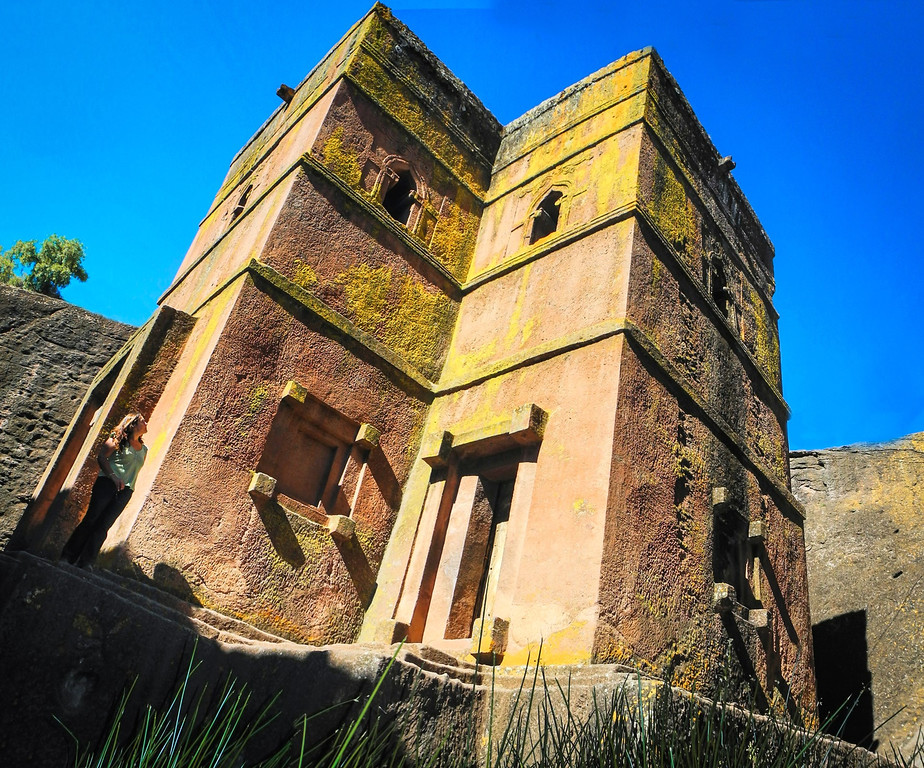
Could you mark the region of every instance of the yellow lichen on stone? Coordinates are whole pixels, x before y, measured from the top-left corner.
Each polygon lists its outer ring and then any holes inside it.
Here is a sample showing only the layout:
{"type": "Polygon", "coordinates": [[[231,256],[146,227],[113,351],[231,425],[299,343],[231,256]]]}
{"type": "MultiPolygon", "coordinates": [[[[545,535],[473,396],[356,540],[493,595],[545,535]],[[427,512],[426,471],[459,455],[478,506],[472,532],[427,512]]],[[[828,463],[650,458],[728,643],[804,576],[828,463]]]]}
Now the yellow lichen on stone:
{"type": "MultiPolygon", "coordinates": [[[[347,68],[347,73],[351,80],[435,155],[465,183],[479,195],[484,195],[487,168],[479,168],[457,144],[436,112],[430,110],[431,105],[421,103],[419,94],[426,94],[431,86],[425,82],[411,83],[416,86],[413,91],[384,70],[380,62],[361,49],[354,57],[347,68]]],[[[389,56],[396,42],[377,17],[372,17],[370,35],[365,40],[374,39],[381,42],[384,55],[389,56]]],[[[424,75],[415,68],[408,68],[402,74],[421,79],[424,75]]]]}
{"type": "Polygon", "coordinates": [[[653,662],[652,667],[662,673],[670,672],[670,685],[694,692],[703,689],[715,672],[716,659],[710,656],[708,639],[700,626],[693,624],[685,636],[673,643],[653,662]]]}
{"type": "Polygon", "coordinates": [[[447,205],[443,215],[438,218],[429,245],[429,250],[458,280],[466,279],[474,250],[480,219],[472,210],[479,203],[463,188],[459,187],[451,204],[447,205]]]}
{"type": "Polygon", "coordinates": [[[686,194],[683,183],[677,176],[663,157],[657,153],[654,163],[654,175],[651,199],[648,203],[648,209],[654,221],[670,244],[684,255],[696,244],[698,237],[698,228],[695,207],[686,194]]]}
{"type": "Polygon", "coordinates": [[[356,541],[360,549],[368,558],[370,554],[378,546],[376,538],[374,536],[374,531],[365,525],[357,524],[355,531],[356,541]]]}
{"type": "Polygon", "coordinates": [[[444,344],[450,328],[452,303],[444,294],[434,291],[429,291],[419,283],[404,277],[396,312],[387,324],[386,338],[394,338],[395,350],[404,354],[410,363],[419,368],[428,368],[435,354],[444,344]]]}
{"type": "Polygon", "coordinates": [[[638,168],[640,134],[630,134],[626,132],[609,140],[602,146],[595,149],[591,161],[586,165],[589,184],[594,184],[594,179],[606,178],[608,183],[596,191],[596,215],[601,216],[629,203],[634,197],[638,168]]]}
{"type": "Polygon", "coordinates": [[[264,384],[254,389],[251,395],[249,403],[249,410],[250,414],[254,414],[262,409],[268,394],[268,389],[264,384]]]}
{"type": "Polygon", "coordinates": [[[749,298],[755,325],[756,356],[759,363],[774,384],[778,385],[780,379],[779,356],[779,341],[775,329],[762,299],[759,294],[754,288],[749,286],[749,298]]]}
{"type": "Polygon", "coordinates": [[[656,295],[659,289],[664,270],[664,266],[658,257],[653,255],[652,262],[652,267],[651,271],[652,275],[651,279],[652,293],[656,295]]]}
{"type": "Polygon", "coordinates": [[[586,639],[587,621],[575,621],[563,629],[553,633],[541,642],[541,656],[539,643],[532,643],[504,657],[503,666],[522,666],[527,664],[554,665],[578,664],[590,661],[586,639]]]}
{"type": "Polygon", "coordinates": [[[318,282],[318,277],[316,272],[310,265],[297,257],[294,264],[293,281],[301,287],[307,290],[312,289],[318,282]]]}
{"type": "Polygon", "coordinates": [[[594,663],[600,663],[628,664],[633,659],[633,653],[623,642],[615,638],[612,638],[606,641],[599,641],[594,651],[594,663]]]}
{"type": "Polygon", "coordinates": [[[525,302],[530,283],[530,279],[533,269],[533,263],[528,263],[518,273],[519,287],[518,285],[517,294],[508,324],[508,327],[503,340],[504,347],[509,350],[516,338],[520,336],[523,324],[522,320],[525,302]]]}
{"type": "Polygon", "coordinates": [[[334,282],[343,286],[346,303],[353,320],[359,327],[368,332],[374,332],[383,318],[389,291],[391,287],[392,270],[388,267],[373,267],[363,262],[351,267],[337,278],[334,282]]]}
{"type": "Polygon", "coordinates": [[[452,318],[452,301],[438,291],[431,291],[405,275],[395,276],[388,266],[372,267],[367,264],[357,264],[340,275],[334,282],[342,286],[349,314],[358,327],[376,337],[418,369],[429,372],[446,338],[452,318]]]}
{"type": "Polygon", "coordinates": [[[358,186],[361,178],[361,169],[356,154],[350,151],[344,142],[344,126],[338,126],[332,133],[324,145],[322,152],[323,159],[328,168],[338,175],[342,180],[352,187],[358,186]]]}
{"type": "Polygon", "coordinates": [[[584,517],[589,515],[592,516],[596,514],[596,510],[592,505],[588,504],[586,500],[582,499],[578,499],[573,502],[572,508],[576,517],[584,517]]]}

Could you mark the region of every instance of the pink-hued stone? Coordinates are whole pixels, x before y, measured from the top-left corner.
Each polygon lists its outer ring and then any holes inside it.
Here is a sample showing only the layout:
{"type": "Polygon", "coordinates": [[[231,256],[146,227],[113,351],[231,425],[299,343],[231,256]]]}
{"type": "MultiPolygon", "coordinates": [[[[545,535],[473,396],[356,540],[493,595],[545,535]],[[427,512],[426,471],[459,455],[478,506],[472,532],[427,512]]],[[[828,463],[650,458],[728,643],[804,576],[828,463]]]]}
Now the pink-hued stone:
{"type": "MultiPolygon", "coordinates": [[[[502,128],[482,104],[379,4],[332,51],[238,154],[175,279],[162,298],[161,320],[139,334],[118,375],[83,405],[86,414],[103,405],[105,419],[80,421],[69,480],[41,491],[48,504],[73,504],[65,491],[86,481],[104,425],[143,400],[150,417],[149,456],[131,503],[109,534],[103,561],[276,635],[304,643],[392,642],[401,636],[470,660],[476,627],[495,662],[509,667],[541,655],[544,664],[628,663],[707,695],[723,680],[773,706],[788,700],[795,719],[813,720],[815,692],[801,507],[791,495],[775,310],[772,246],[743,195],[656,53],[651,48],[627,55],[502,128]],[[715,611],[716,586],[724,584],[727,608],[715,611]]],[[[48,550],[67,532],[58,531],[33,545],[48,550]]]]}

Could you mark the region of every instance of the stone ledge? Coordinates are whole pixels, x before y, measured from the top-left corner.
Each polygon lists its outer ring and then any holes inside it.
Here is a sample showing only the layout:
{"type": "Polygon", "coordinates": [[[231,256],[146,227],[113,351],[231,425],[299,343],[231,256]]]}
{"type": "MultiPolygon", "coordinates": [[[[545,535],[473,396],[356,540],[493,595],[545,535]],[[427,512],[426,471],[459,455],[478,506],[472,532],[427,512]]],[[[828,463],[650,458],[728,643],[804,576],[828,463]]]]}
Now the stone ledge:
{"type": "MultiPolygon", "coordinates": [[[[23,554],[0,556],[0,637],[4,650],[5,674],[0,676],[0,697],[17,703],[0,722],[0,737],[7,765],[63,765],[69,744],[51,715],[59,718],[84,744],[92,741],[104,726],[107,714],[133,676],[138,676],[132,714],[147,701],[163,703],[176,679],[182,676],[193,653],[199,664],[197,683],[220,686],[229,673],[249,686],[255,701],[285,691],[278,701],[279,717],[265,730],[263,746],[269,747],[290,736],[290,725],[299,715],[367,696],[394,657],[390,671],[378,694],[379,705],[393,716],[425,717],[422,730],[448,749],[459,748],[458,740],[474,716],[484,736],[493,712],[496,727],[514,712],[526,681],[527,691],[536,673],[534,666],[497,669],[465,664],[423,645],[339,645],[315,647],[283,641],[263,633],[249,642],[232,642],[236,633],[227,630],[204,632],[212,621],[236,621],[190,605],[199,618],[139,597],[137,586],[104,571],[84,571],[23,554]],[[419,698],[407,696],[413,689],[419,698]]],[[[712,702],[618,664],[543,666],[542,677],[554,703],[561,699],[554,691],[568,689],[572,714],[578,718],[590,717],[595,703],[623,691],[628,702],[646,713],[665,695],[707,710],[712,702]]],[[[336,717],[314,719],[317,739],[337,728],[344,713],[339,708],[336,717]]],[[[868,765],[876,756],[856,749],[845,766],[868,765]]],[[[852,746],[832,739],[824,742],[842,754],[850,752],[852,746]]],[[[730,717],[749,717],[747,709],[725,706],[730,717]]],[[[174,605],[183,601],[165,594],[161,597],[174,605]]],[[[160,591],[154,586],[138,585],[148,593],[160,591]]],[[[754,723],[768,722],[764,716],[753,715],[754,723]]]]}

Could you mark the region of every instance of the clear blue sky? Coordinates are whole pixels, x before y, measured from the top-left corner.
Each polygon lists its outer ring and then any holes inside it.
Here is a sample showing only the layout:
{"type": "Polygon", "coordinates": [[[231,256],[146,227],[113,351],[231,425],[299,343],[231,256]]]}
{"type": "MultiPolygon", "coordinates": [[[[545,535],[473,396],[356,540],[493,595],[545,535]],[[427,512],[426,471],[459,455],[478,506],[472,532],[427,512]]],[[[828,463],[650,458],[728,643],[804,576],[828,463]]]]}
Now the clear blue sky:
{"type": "MultiPolygon", "coordinates": [[[[734,155],[736,177],[776,246],[777,308],[781,315],[784,393],[792,408],[790,446],[803,449],[894,438],[924,428],[924,351],[922,341],[922,189],[924,155],[918,143],[924,121],[924,7],[919,2],[768,0],[585,2],[419,1],[393,3],[394,12],[472,89],[503,124],[630,50],[655,45],[722,154],[734,155]]],[[[3,57],[0,67],[0,245],[57,233],[84,241],[89,282],[65,290],[64,298],[105,315],[139,325],[151,314],[161,291],[169,284],[234,155],[277,105],[276,89],[281,82],[296,85],[372,2],[256,2],[229,0],[168,4],[104,0],[90,4],[47,0],[0,3],[3,57]]]]}

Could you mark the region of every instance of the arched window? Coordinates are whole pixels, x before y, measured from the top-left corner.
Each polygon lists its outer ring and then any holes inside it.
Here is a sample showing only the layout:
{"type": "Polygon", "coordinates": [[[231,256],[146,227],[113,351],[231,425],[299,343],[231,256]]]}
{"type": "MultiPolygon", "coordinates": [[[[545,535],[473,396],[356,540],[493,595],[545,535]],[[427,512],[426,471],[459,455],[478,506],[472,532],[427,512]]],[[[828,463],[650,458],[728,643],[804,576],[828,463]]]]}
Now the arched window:
{"type": "Polygon", "coordinates": [[[417,185],[409,169],[405,169],[396,173],[397,177],[386,192],[382,200],[382,204],[385,209],[394,219],[407,226],[416,201],[417,185]]]}
{"type": "Polygon", "coordinates": [[[533,244],[553,233],[558,229],[561,199],[564,194],[560,191],[553,190],[544,197],[532,215],[533,221],[530,233],[529,244],[533,244]]]}

